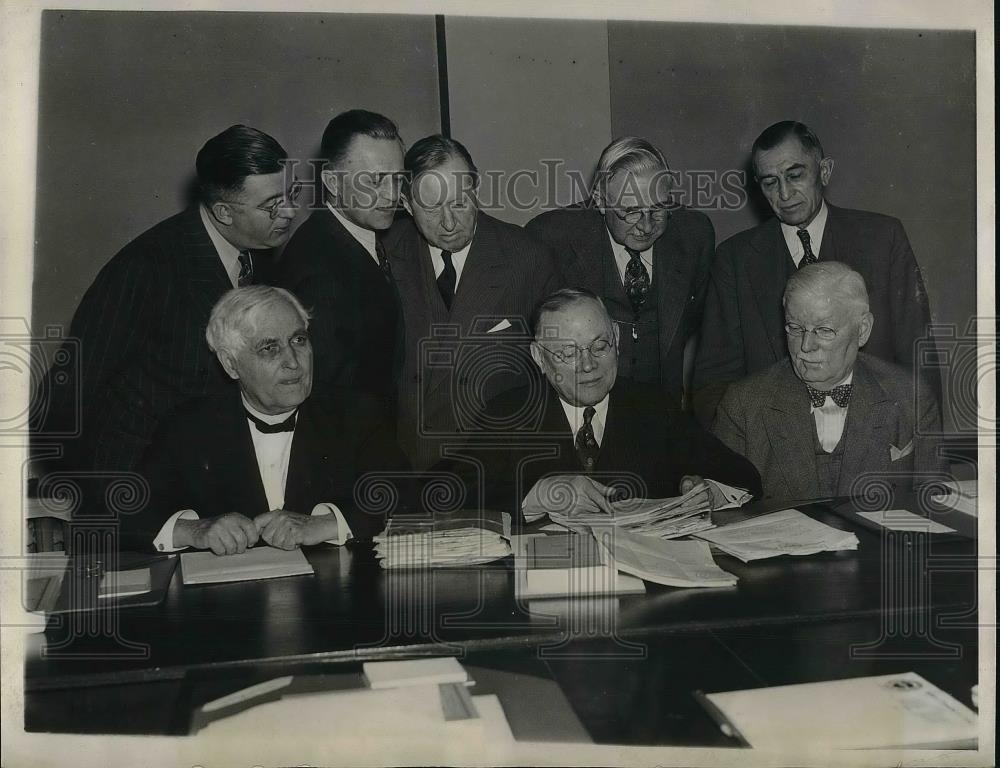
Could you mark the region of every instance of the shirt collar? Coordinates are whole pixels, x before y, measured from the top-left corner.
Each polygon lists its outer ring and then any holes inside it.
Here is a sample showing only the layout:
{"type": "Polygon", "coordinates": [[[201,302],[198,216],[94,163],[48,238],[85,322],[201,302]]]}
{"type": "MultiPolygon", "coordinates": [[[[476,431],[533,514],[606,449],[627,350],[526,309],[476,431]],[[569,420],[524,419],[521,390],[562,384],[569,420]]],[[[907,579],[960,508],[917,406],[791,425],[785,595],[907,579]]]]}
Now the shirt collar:
{"type": "MultiPolygon", "coordinates": [[[[586,406],[575,406],[568,403],[560,397],[560,402],[562,406],[572,430],[573,435],[575,436],[584,423],[584,413],[586,406]]],[[[599,419],[602,426],[606,425],[606,417],[609,405],[610,391],[602,400],[593,406],[595,409],[595,419],[599,419]]]]}
{"type": "MultiPolygon", "coordinates": [[[[821,251],[823,236],[828,216],[828,207],[823,199],[819,213],[805,229],[809,234],[812,251],[818,257],[821,251]]],[[[802,245],[797,233],[800,228],[796,226],[783,223],[780,225],[790,253],[795,253],[802,250],[802,245]]]]}
{"type": "Polygon", "coordinates": [[[228,274],[232,277],[234,273],[239,275],[239,249],[224,238],[217,228],[208,210],[204,204],[199,204],[199,212],[206,231],[228,274]]]}
{"type": "MultiPolygon", "coordinates": [[[[837,386],[841,386],[847,384],[851,384],[853,381],[853,368],[845,378],[838,382],[835,386],[830,388],[832,390],[837,386]]],[[[817,407],[812,405],[810,400],[810,413],[818,410],[817,407]]],[[[828,403],[832,403],[832,400],[827,400],[828,403]]]]}
{"type": "Polygon", "coordinates": [[[359,226],[345,217],[345,216],[327,200],[326,206],[352,237],[360,243],[372,257],[377,260],[376,241],[376,232],[359,226]]]}
{"type": "Polygon", "coordinates": [[[265,414],[250,405],[245,395],[241,391],[241,399],[244,407],[247,411],[260,420],[268,424],[278,424],[286,421],[291,414],[297,410],[297,408],[293,408],[285,412],[278,414],[265,414]]]}
{"type": "MultiPolygon", "coordinates": [[[[619,243],[615,240],[605,225],[605,230],[612,249],[613,254],[619,262],[622,260],[627,261],[631,258],[625,246],[619,243]]],[[[652,251],[655,245],[655,242],[646,249],[640,252],[641,256],[645,257],[642,260],[648,263],[652,263],[652,251]]]]}

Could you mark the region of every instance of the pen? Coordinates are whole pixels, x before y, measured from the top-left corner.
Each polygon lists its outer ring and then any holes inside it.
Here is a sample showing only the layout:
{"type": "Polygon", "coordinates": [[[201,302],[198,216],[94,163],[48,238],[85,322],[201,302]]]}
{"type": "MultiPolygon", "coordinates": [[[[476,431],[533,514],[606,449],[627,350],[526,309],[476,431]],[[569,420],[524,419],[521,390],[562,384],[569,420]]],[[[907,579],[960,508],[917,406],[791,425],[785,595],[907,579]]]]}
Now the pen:
{"type": "Polygon", "coordinates": [[[721,709],[714,704],[701,690],[696,690],[691,693],[695,699],[718,726],[722,733],[726,736],[735,740],[743,747],[752,747],[749,743],[732,723],[721,709]]]}

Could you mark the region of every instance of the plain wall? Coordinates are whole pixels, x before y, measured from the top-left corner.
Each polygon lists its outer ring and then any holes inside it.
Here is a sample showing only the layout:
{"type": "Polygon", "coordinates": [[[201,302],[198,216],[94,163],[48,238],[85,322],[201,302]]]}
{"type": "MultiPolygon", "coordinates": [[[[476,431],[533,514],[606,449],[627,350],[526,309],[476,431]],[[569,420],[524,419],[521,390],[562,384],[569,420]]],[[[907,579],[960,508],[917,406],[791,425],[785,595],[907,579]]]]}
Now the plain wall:
{"type": "MultiPolygon", "coordinates": [[[[48,324],[68,324],[78,302],[100,268],[124,245],[152,225],[185,207],[197,151],[207,139],[234,123],[247,123],[276,137],[292,157],[314,157],[328,119],[347,108],[364,107],[394,117],[407,140],[440,130],[435,32],[433,16],[182,12],[158,13],[46,11],[42,18],[35,268],[33,291],[33,329],[37,335],[48,324]]],[[[312,170],[303,165],[298,174],[311,176],[312,170]]]]}
{"type": "Polygon", "coordinates": [[[541,211],[547,200],[562,205],[572,202],[579,185],[574,186],[568,174],[589,180],[599,154],[611,139],[611,97],[609,83],[607,23],[602,21],[494,19],[448,17],[445,22],[452,136],[466,145],[481,171],[499,171],[505,181],[497,186],[484,181],[481,194],[486,204],[498,203],[499,209],[490,212],[502,219],[522,224],[541,211]],[[514,176],[519,170],[534,173],[538,177],[514,176]],[[558,161],[559,166],[542,164],[542,160],[558,161]]]}

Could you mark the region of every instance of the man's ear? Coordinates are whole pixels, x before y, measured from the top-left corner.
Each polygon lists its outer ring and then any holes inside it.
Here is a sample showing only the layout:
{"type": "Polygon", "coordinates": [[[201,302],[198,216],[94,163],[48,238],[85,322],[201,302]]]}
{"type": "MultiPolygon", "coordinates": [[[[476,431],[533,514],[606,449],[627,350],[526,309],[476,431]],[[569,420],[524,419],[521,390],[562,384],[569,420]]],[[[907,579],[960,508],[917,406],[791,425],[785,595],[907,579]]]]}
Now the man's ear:
{"type": "Polygon", "coordinates": [[[865,312],[862,316],[859,323],[859,330],[858,341],[859,347],[863,347],[867,343],[874,325],[874,315],[870,312],[865,312]]]}
{"type": "Polygon", "coordinates": [[[824,187],[829,183],[834,167],[834,160],[830,157],[823,157],[819,164],[820,172],[820,179],[821,183],[824,187]]]}
{"type": "Polygon", "coordinates": [[[323,169],[320,174],[323,185],[325,189],[334,199],[339,201],[341,194],[341,184],[342,178],[341,174],[331,169],[323,169]]]}
{"type": "Polygon", "coordinates": [[[216,201],[210,206],[209,210],[215,220],[221,224],[228,226],[233,223],[232,211],[227,204],[221,201],[216,201]]]}
{"type": "Polygon", "coordinates": [[[592,195],[593,204],[602,215],[606,215],[605,198],[599,186],[594,188],[592,195]]]}
{"type": "Polygon", "coordinates": [[[537,341],[533,340],[530,345],[530,352],[533,360],[540,370],[544,373],[544,369],[542,361],[542,351],[537,341]]]}
{"type": "Polygon", "coordinates": [[[612,321],[613,333],[614,340],[616,349],[620,348],[619,347],[620,335],[620,325],[616,322],[612,321]]]}
{"type": "Polygon", "coordinates": [[[231,379],[235,380],[239,380],[240,377],[237,370],[235,358],[229,350],[223,350],[219,349],[217,353],[217,358],[224,369],[231,379]]]}

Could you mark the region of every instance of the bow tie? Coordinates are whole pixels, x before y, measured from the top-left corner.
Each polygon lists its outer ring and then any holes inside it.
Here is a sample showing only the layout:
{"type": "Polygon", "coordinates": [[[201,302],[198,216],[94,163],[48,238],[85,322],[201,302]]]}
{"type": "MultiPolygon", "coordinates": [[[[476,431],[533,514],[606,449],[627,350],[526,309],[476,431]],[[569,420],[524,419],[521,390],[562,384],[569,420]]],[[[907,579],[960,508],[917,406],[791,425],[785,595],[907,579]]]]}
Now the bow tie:
{"type": "Polygon", "coordinates": [[[290,432],[294,431],[296,422],[297,410],[290,414],[286,420],[275,424],[270,424],[260,419],[245,409],[246,416],[254,425],[257,430],[263,434],[274,434],[284,432],[290,432]]]}
{"type": "Polygon", "coordinates": [[[853,385],[849,383],[835,387],[831,390],[827,391],[821,391],[807,385],[807,390],[814,408],[822,408],[828,395],[838,407],[845,408],[848,406],[852,393],[853,385]]]}

